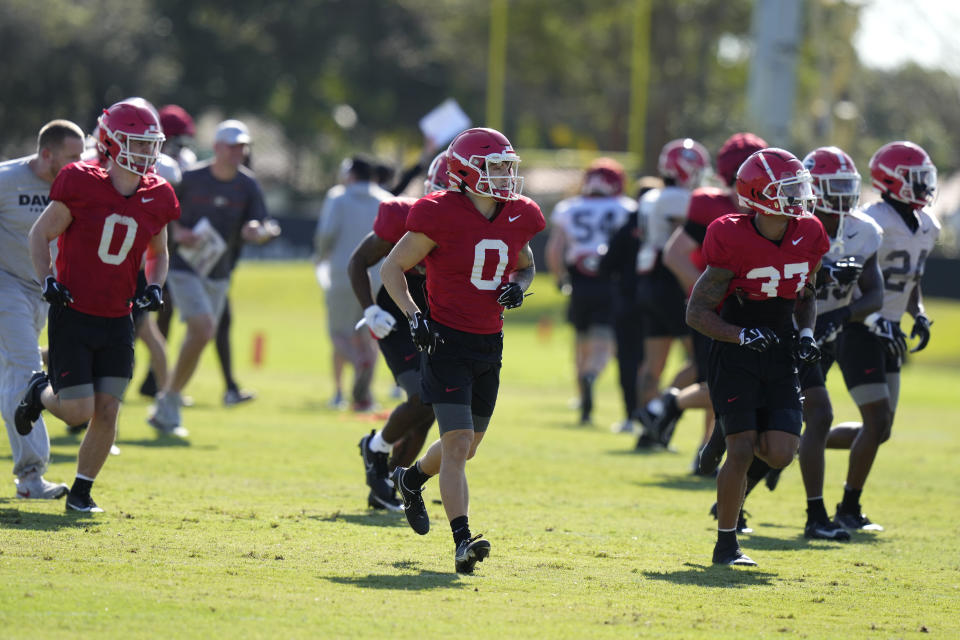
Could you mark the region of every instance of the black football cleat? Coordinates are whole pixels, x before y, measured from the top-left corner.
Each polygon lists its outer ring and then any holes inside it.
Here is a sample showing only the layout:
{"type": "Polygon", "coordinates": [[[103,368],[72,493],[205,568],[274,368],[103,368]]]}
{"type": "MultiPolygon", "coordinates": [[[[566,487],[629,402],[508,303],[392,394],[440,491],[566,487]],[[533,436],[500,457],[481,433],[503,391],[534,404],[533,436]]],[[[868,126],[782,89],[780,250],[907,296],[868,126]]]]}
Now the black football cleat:
{"type": "Polygon", "coordinates": [[[385,510],[393,512],[401,512],[405,510],[402,503],[395,495],[387,498],[380,497],[371,489],[368,495],[368,506],[373,509],[378,510],[385,510]]]}
{"type": "Polygon", "coordinates": [[[455,567],[457,573],[472,573],[477,562],[482,562],[490,553],[491,546],[489,541],[482,539],[482,534],[478,534],[472,538],[464,540],[457,546],[455,557],[455,567]]]}
{"type": "Polygon", "coordinates": [[[804,531],[805,538],[812,539],[830,540],[839,541],[849,541],[851,537],[848,531],[843,527],[829,520],[824,522],[811,521],[807,521],[804,531]]]}
{"type": "Polygon", "coordinates": [[[429,532],[430,525],[429,518],[422,496],[423,489],[408,489],[403,482],[403,477],[407,469],[403,467],[397,467],[391,476],[395,486],[400,494],[406,519],[413,530],[420,535],[424,535],[429,532]]]}
{"type": "Polygon", "coordinates": [[[387,502],[395,499],[393,483],[389,478],[387,468],[388,454],[372,451],[369,447],[369,443],[376,432],[372,431],[367,435],[363,436],[358,444],[364,467],[366,484],[380,500],[387,502]]]}
{"type": "Polygon", "coordinates": [[[714,549],[712,560],[713,564],[732,566],[757,566],[757,563],[744,554],[738,546],[721,548],[718,544],[714,549]]]}
{"type": "Polygon", "coordinates": [[[675,388],[671,388],[660,396],[663,411],[654,421],[652,430],[658,440],[664,447],[668,447],[673,436],[678,421],[683,414],[683,410],[677,406],[677,400],[678,390],[675,388]]]}
{"type": "Polygon", "coordinates": [[[764,479],[766,485],[769,491],[774,491],[778,485],[782,469],[775,469],[771,468],[767,473],[764,479]]]}
{"type": "Polygon", "coordinates": [[[697,472],[701,475],[712,475],[716,473],[726,451],[726,444],[720,426],[715,423],[713,431],[708,442],[702,446],[698,452],[697,467],[697,472]]]}
{"type": "Polygon", "coordinates": [[[81,496],[74,495],[73,493],[69,493],[66,499],[65,506],[67,511],[73,511],[87,513],[102,513],[104,510],[97,505],[89,494],[81,496]]]}
{"type": "Polygon", "coordinates": [[[842,510],[842,505],[838,503],[836,513],[834,518],[834,522],[848,530],[875,531],[877,532],[884,531],[884,527],[878,524],[872,523],[861,511],[859,507],[853,512],[842,510]]]}
{"type": "Polygon", "coordinates": [[[43,408],[40,398],[40,394],[49,383],[47,375],[44,371],[37,371],[32,374],[24,395],[16,409],[14,419],[16,429],[19,435],[26,436],[32,431],[34,424],[39,418],[43,408]]]}

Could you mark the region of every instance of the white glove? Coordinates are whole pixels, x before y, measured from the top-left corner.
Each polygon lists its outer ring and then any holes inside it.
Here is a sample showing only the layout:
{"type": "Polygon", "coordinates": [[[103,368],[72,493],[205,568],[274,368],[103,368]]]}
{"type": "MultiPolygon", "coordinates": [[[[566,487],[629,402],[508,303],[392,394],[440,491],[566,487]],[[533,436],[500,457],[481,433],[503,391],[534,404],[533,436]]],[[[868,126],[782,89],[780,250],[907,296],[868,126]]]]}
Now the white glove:
{"type": "Polygon", "coordinates": [[[366,324],[377,339],[381,339],[387,336],[395,327],[396,321],[392,315],[382,309],[382,308],[375,304],[368,307],[364,310],[364,320],[359,324],[366,324]]]}

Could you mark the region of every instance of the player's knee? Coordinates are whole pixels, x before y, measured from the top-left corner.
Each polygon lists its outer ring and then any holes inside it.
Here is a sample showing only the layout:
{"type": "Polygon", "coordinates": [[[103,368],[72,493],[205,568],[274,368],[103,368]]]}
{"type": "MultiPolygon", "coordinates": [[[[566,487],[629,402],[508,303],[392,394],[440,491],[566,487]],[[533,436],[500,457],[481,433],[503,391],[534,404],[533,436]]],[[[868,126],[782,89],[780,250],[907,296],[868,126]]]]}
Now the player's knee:
{"type": "Polygon", "coordinates": [[[804,413],[804,420],[806,424],[805,433],[810,433],[821,438],[825,438],[834,419],[832,408],[828,406],[826,407],[815,407],[805,408],[804,413]]]}
{"type": "Polygon", "coordinates": [[[205,314],[190,317],[187,321],[187,329],[188,337],[196,341],[208,342],[214,338],[216,334],[216,323],[212,316],[205,314]]]}
{"type": "Polygon", "coordinates": [[[466,460],[471,457],[471,453],[474,449],[473,444],[473,431],[466,429],[458,429],[458,430],[447,432],[443,437],[443,456],[461,460],[466,460]]]}
{"type": "Polygon", "coordinates": [[[799,444],[799,438],[773,438],[767,437],[761,439],[758,452],[771,468],[778,469],[784,468],[791,463],[797,451],[799,444]]]}
{"type": "Polygon", "coordinates": [[[754,455],[755,441],[755,434],[747,432],[727,439],[727,456],[729,460],[735,461],[739,464],[748,465],[752,460],[754,455]]]}
{"type": "Polygon", "coordinates": [[[112,424],[115,423],[119,413],[120,401],[116,397],[105,395],[98,395],[94,404],[94,409],[93,413],[101,420],[112,424]]]}

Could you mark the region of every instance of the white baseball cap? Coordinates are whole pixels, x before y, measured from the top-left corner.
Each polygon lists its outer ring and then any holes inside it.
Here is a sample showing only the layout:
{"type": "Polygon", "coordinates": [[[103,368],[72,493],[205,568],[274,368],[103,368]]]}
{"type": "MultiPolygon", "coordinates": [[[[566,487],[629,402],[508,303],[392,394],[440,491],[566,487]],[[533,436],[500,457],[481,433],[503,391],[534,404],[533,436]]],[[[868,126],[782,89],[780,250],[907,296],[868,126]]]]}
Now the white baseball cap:
{"type": "Polygon", "coordinates": [[[240,144],[248,144],[252,141],[247,126],[241,121],[234,119],[222,121],[217,127],[214,140],[215,143],[224,143],[229,145],[240,144]]]}

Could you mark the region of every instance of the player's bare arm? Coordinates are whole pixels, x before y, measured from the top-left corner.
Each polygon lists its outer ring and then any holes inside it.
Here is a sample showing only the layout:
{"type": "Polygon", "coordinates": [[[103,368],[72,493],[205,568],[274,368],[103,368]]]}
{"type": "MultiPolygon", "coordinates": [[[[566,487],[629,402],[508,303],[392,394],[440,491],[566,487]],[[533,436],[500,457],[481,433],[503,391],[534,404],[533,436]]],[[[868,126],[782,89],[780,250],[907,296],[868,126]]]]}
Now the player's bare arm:
{"type": "Polygon", "coordinates": [[[41,283],[45,281],[46,277],[52,275],[51,257],[49,243],[63,233],[72,221],[72,216],[68,207],[60,201],[51,201],[32,227],[29,236],[29,245],[34,268],[41,283]]]}
{"type": "Polygon", "coordinates": [[[167,236],[167,229],[165,226],[161,231],[152,237],[146,249],[144,264],[144,272],[148,284],[155,284],[162,287],[166,279],[169,265],[169,258],[167,236]]]}
{"type": "Polygon", "coordinates": [[[739,344],[741,327],[728,323],[722,319],[716,309],[723,300],[729,285],[735,275],[732,271],[718,267],[708,266],[695,284],[688,303],[686,318],[688,325],[706,335],[717,340],[739,344]]]}
{"type": "Polygon", "coordinates": [[[363,308],[367,308],[375,303],[372,296],[368,269],[390,253],[393,244],[381,238],[371,231],[354,250],[348,262],[347,271],[355,295],[363,308]]]}
{"type": "Polygon", "coordinates": [[[520,285],[523,291],[527,291],[533,280],[535,275],[535,267],[533,253],[528,242],[519,252],[516,268],[510,275],[509,280],[520,285]]]}
{"type": "Polygon", "coordinates": [[[384,286],[391,297],[407,317],[413,318],[414,314],[421,311],[414,301],[409,291],[404,273],[423,260],[430,251],[436,246],[435,242],[423,233],[408,231],[393,248],[384,260],[380,270],[381,278],[384,286]]]}
{"type": "Polygon", "coordinates": [[[861,292],[861,297],[854,299],[849,306],[851,313],[851,321],[861,321],[872,313],[881,310],[883,301],[883,277],[876,254],[872,254],[865,262],[863,270],[857,282],[859,288],[861,292]]]}
{"type": "Polygon", "coordinates": [[[555,282],[560,283],[566,278],[566,267],[564,261],[564,253],[566,245],[566,236],[562,228],[558,225],[554,225],[551,230],[548,240],[545,252],[545,256],[547,263],[547,267],[554,276],[555,282]]]}
{"type": "Polygon", "coordinates": [[[695,285],[700,275],[700,271],[690,259],[690,255],[698,246],[697,242],[679,226],[671,235],[663,249],[663,262],[678,279],[687,292],[695,285]]]}
{"type": "Polygon", "coordinates": [[[923,303],[921,288],[918,281],[913,288],[908,299],[906,310],[911,316],[915,318],[919,315],[925,315],[925,309],[923,303]]]}

